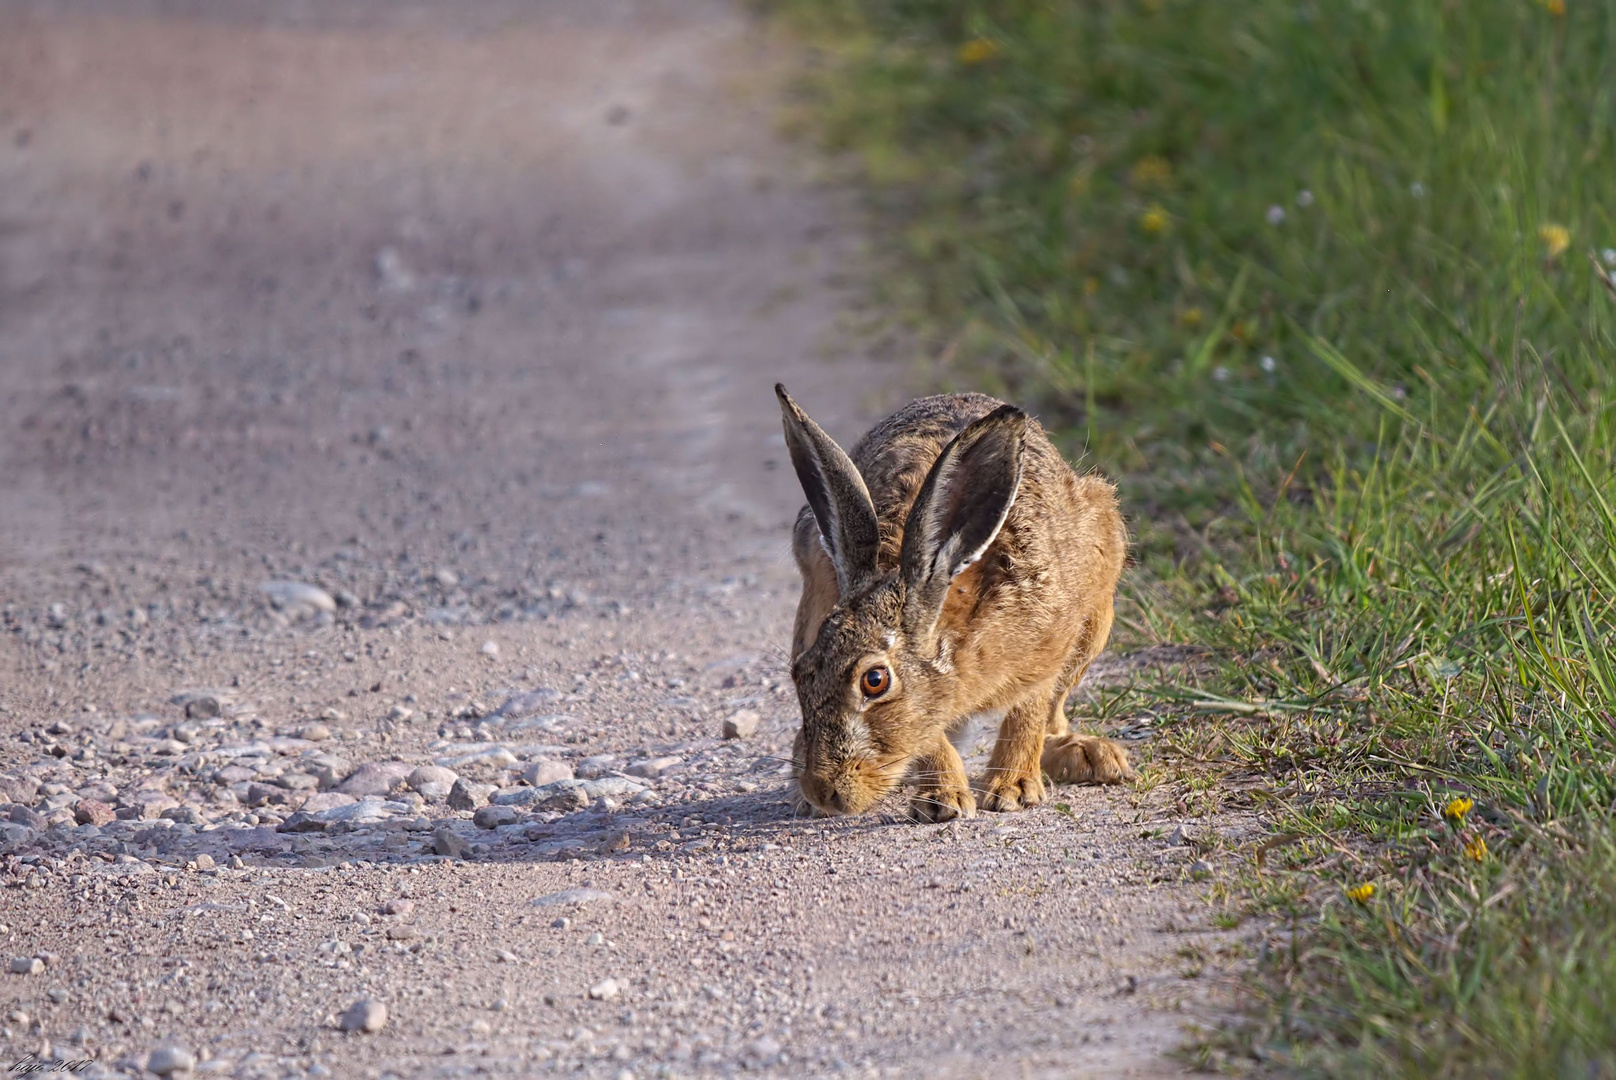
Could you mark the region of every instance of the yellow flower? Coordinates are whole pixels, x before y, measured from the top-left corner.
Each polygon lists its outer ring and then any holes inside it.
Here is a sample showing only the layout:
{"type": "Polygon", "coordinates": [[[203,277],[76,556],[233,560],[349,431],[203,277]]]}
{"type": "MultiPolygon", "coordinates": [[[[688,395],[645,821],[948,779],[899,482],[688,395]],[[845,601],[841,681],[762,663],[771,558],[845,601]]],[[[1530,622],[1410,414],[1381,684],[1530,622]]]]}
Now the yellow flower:
{"type": "Polygon", "coordinates": [[[1083,291],[1085,295],[1090,296],[1097,294],[1100,290],[1101,284],[1099,278],[1092,276],[1088,276],[1083,279],[1083,291]]]}
{"type": "Polygon", "coordinates": [[[1183,327],[1191,329],[1198,327],[1202,323],[1204,316],[1202,309],[1198,307],[1189,307],[1181,312],[1178,316],[1178,322],[1183,327]]]}
{"type": "Polygon", "coordinates": [[[961,63],[968,65],[977,65],[994,58],[999,54],[1000,48],[997,43],[987,38],[977,37],[962,44],[958,50],[958,58],[961,63]]]}
{"type": "Polygon", "coordinates": [[[1555,259],[1569,247],[1570,239],[1570,232],[1565,226],[1554,224],[1546,224],[1539,228],[1539,235],[1546,248],[1546,258],[1551,261],[1555,259]]]}
{"type": "Polygon", "coordinates": [[[1164,234],[1169,229],[1171,222],[1167,213],[1159,204],[1153,204],[1140,216],[1139,225],[1146,234],[1152,236],[1158,236],[1164,234]]]}
{"type": "Polygon", "coordinates": [[[1165,158],[1154,154],[1143,157],[1132,167],[1131,176],[1133,183],[1139,186],[1150,187],[1165,185],[1171,177],[1171,166],[1165,158]]]}
{"type": "Polygon", "coordinates": [[[1565,0],[1542,0],[1542,5],[1549,14],[1556,17],[1563,16],[1566,12],[1566,7],[1565,0]]]}
{"type": "Polygon", "coordinates": [[[1368,902],[1375,892],[1375,885],[1365,882],[1345,890],[1346,896],[1350,899],[1360,904],[1364,904],[1368,902]]]}
{"type": "Polygon", "coordinates": [[[1455,797],[1446,804],[1442,811],[1444,818],[1455,824],[1459,824],[1472,809],[1474,805],[1473,800],[1467,797],[1455,797]]]}
{"type": "Polygon", "coordinates": [[[1483,862],[1487,856],[1487,846],[1483,837],[1477,836],[1465,841],[1463,845],[1464,854],[1475,862],[1483,862]]]}

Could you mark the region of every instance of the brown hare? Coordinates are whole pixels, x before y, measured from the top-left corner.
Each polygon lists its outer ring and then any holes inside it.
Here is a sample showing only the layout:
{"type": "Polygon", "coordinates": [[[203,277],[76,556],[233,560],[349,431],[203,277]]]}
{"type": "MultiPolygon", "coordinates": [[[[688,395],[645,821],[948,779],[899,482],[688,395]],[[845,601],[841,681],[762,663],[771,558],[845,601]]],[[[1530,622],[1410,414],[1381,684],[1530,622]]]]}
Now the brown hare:
{"type": "Polygon", "coordinates": [[[976,393],[917,399],[876,425],[848,455],[777,384],[787,447],[808,501],[796,522],[792,547],[803,581],[792,646],[792,672],[804,719],[793,751],[800,797],[822,814],[859,814],[906,779],[919,785],[910,810],[918,820],[942,821],[983,809],[1011,811],[1043,802],[1045,773],[1057,782],[1118,783],[1133,776],[1124,747],[1113,741],[1070,733],[1063,707],[1066,696],[1104,646],[1113,622],[1113,592],[1123,566],[1127,541],[1113,486],[1100,476],[1075,474],[1038,423],[1015,407],[976,393]],[[1004,713],[986,774],[974,795],[952,739],[974,714],[1004,713]]]}

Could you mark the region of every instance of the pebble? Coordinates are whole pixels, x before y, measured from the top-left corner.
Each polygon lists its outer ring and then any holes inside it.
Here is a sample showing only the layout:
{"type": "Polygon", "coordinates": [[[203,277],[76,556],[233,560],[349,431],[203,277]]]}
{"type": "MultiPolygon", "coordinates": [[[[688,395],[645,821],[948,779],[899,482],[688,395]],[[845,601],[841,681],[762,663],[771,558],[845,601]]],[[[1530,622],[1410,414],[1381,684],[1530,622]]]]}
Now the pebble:
{"type": "Polygon", "coordinates": [[[559,917],[552,921],[551,927],[564,930],[570,928],[571,924],[570,918],[564,917],[559,917]]]}
{"type": "Polygon", "coordinates": [[[463,858],[469,849],[469,843],[448,828],[440,828],[433,836],[433,850],[437,855],[454,858],[463,858]]]}
{"type": "Polygon", "coordinates": [[[617,999],[621,992],[621,986],[615,978],[608,978],[590,988],[588,992],[589,999],[609,1002],[617,999]]]}
{"type": "Polygon", "coordinates": [[[383,909],[385,914],[395,916],[407,916],[413,913],[415,909],[415,902],[408,898],[395,898],[387,902],[383,909]]]}
{"type": "Polygon", "coordinates": [[[261,584],[260,589],[267,597],[274,608],[298,617],[319,612],[334,612],[337,606],[334,598],[322,588],[302,582],[292,581],[269,581],[261,584]]]}
{"type": "Polygon", "coordinates": [[[515,954],[505,949],[495,949],[494,953],[497,961],[503,963],[516,963],[518,959],[515,954]]]}
{"type": "Polygon", "coordinates": [[[479,651],[482,655],[491,658],[497,658],[500,654],[500,648],[497,642],[492,640],[487,640],[480,646],[479,651]]]}
{"type": "Polygon", "coordinates": [[[1191,876],[1197,879],[1203,879],[1212,875],[1214,869],[1211,863],[1203,859],[1198,859],[1191,863],[1188,869],[1191,876]]]}
{"type": "Polygon", "coordinates": [[[558,906],[568,904],[584,905],[597,902],[610,901],[614,899],[613,894],[598,889],[583,887],[576,887],[545,895],[535,899],[532,904],[537,907],[558,906]]]}
{"type": "Polygon", "coordinates": [[[489,796],[498,789],[491,785],[469,783],[463,779],[456,779],[447,797],[447,804],[450,809],[461,811],[473,810],[487,803],[489,796]]]}
{"type": "Polygon", "coordinates": [[[513,807],[502,805],[490,805],[479,808],[474,814],[473,822],[478,828],[489,830],[505,825],[514,824],[520,820],[521,816],[520,812],[513,807]]]}
{"type": "Polygon", "coordinates": [[[206,853],[199,853],[193,861],[197,871],[210,871],[216,869],[216,863],[214,857],[206,853]]]}
{"type": "Polygon", "coordinates": [[[629,775],[649,779],[654,779],[659,777],[669,769],[681,763],[682,759],[676,756],[665,756],[640,761],[630,764],[626,771],[629,775]]]}
{"type": "Polygon", "coordinates": [[[406,786],[428,798],[446,798],[459,778],[453,770],[438,765],[423,765],[414,769],[406,779],[406,786]]]}
{"type": "Polygon", "coordinates": [[[579,761],[576,771],[577,776],[581,779],[590,780],[603,776],[615,762],[615,755],[609,754],[604,754],[587,757],[579,761]]]}
{"type": "Polygon", "coordinates": [[[407,722],[414,716],[414,712],[410,709],[400,705],[395,704],[387,711],[386,718],[391,721],[400,723],[407,722]]]}
{"type": "Polygon", "coordinates": [[[360,1031],[373,1033],[381,1030],[386,1024],[388,1018],[386,1006],[382,1003],[373,999],[362,999],[352,1004],[342,1015],[340,1024],[341,1030],[348,1032],[360,1031]]]}
{"type": "Polygon", "coordinates": [[[102,826],[109,824],[117,818],[112,807],[106,803],[98,800],[86,798],[78,801],[74,809],[75,821],[79,824],[102,826]]]}
{"type": "Polygon", "coordinates": [[[584,943],[588,946],[599,946],[605,944],[605,939],[603,934],[597,931],[592,933],[587,936],[584,943]]]}
{"type": "Polygon", "coordinates": [[[12,974],[33,975],[42,973],[45,969],[45,963],[38,957],[17,957],[10,960],[9,969],[12,974]]]}
{"type": "Polygon", "coordinates": [[[722,736],[726,739],[742,739],[751,737],[756,732],[761,721],[761,716],[756,710],[743,709],[734,713],[722,722],[722,736]]]}
{"type": "Polygon", "coordinates": [[[322,723],[313,723],[300,728],[298,733],[299,737],[309,741],[325,741],[331,739],[332,733],[329,727],[322,723]]]}
{"type": "Polygon", "coordinates": [[[159,1076],[168,1076],[178,1073],[188,1073],[196,1067],[196,1058],[189,1050],[178,1046],[165,1046],[155,1050],[149,1055],[146,1065],[147,1070],[159,1076]]]}
{"type": "Polygon", "coordinates": [[[521,774],[521,779],[531,787],[542,787],[558,781],[573,779],[573,769],[568,763],[549,759],[539,759],[532,762],[521,774]]]}
{"type": "Polygon", "coordinates": [[[386,795],[404,786],[416,767],[403,761],[365,763],[339,784],[336,790],[342,793],[356,796],[377,795],[386,795]]]}

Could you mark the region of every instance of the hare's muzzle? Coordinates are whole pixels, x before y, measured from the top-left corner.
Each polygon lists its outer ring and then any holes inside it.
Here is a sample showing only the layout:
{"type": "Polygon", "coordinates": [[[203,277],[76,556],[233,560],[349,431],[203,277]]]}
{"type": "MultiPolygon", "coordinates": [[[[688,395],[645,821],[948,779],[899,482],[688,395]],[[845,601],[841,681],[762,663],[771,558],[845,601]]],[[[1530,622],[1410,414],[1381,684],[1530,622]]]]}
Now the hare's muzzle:
{"type": "Polygon", "coordinates": [[[861,813],[872,807],[891,785],[882,782],[878,772],[863,767],[861,762],[846,762],[835,768],[817,768],[810,766],[798,777],[799,786],[805,799],[819,811],[829,815],[848,815],[861,813]]]}

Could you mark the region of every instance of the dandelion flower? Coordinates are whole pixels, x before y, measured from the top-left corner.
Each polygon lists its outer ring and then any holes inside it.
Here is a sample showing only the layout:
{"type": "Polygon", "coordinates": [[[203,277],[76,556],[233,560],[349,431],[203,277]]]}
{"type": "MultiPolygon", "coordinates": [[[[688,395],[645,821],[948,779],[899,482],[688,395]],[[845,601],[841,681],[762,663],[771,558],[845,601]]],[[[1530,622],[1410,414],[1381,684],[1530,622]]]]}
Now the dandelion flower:
{"type": "Polygon", "coordinates": [[[1474,806],[1473,800],[1467,797],[1456,797],[1449,800],[1443,808],[1442,813],[1447,820],[1456,824],[1462,821],[1474,806]]]}
{"type": "Polygon", "coordinates": [[[1545,246],[1547,260],[1552,261],[1562,254],[1570,245],[1570,232],[1565,226],[1550,223],[1539,228],[1539,236],[1545,246]]]}
{"type": "Polygon", "coordinates": [[[1472,860],[1479,863],[1485,861],[1488,853],[1484,838],[1477,836],[1466,840],[1463,844],[1463,853],[1472,860]]]}
{"type": "Polygon", "coordinates": [[[978,65],[994,58],[1000,53],[1000,47],[995,41],[982,37],[976,37],[962,44],[958,50],[958,58],[961,63],[968,65],[978,65]]]}
{"type": "Polygon", "coordinates": [[[1131,179],[1136,186],[1153,187],[1165,185],[1171,177],[1171,166],[1165,158],[1152,154],[1141,158],[1131,169],[1131,179]]]}
{"type": "Polygon", "coordinates": [[[1139,220],[1140,227],[1148,236],[1159,236],[1168,231],[1171,222],[1168,214],[1160,205],[1152,204],[1141,216],[1139,220]]]}
{"type": "Polygon", "coordinates": [[[1366,904],[1375,893],[1375,885],[1365,882],[1347,889],[1345,893],[1348,898],[1359,904],[1366,904]]]}

